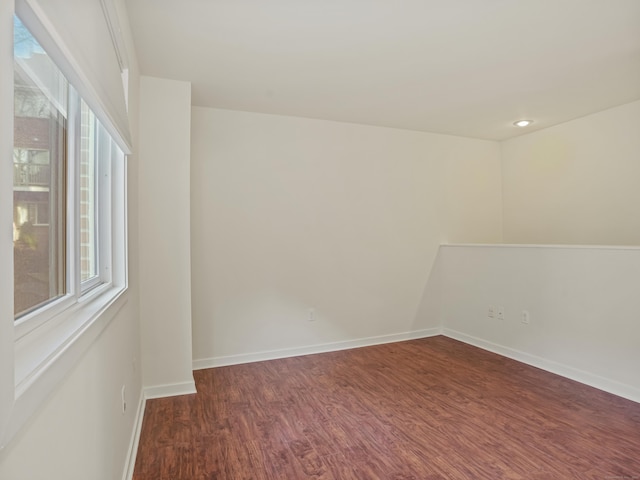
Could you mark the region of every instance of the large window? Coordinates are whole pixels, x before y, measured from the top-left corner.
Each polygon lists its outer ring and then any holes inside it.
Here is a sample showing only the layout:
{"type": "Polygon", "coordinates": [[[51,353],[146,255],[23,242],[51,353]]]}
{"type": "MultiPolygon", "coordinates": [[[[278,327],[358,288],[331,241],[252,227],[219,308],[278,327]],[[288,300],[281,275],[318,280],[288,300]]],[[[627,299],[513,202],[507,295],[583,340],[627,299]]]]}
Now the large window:
{"type": "Polygon", "coordinates": [[[96,288],[111,282],[111,222],[112,160],[123,155],[87,103],[83,100],[25,26],[15,16],[14,23],[14,163],[13,173],[14,313],[16,320],[24,320],[40,316],[56,305],[73,303],[96,288]]]}
{"type": "Polygon", "coordinates": [[[0,235],[0,370],[0,450],[26,424],[127,302],[126,155],[132,151],[126,102],[127,57],[112,2],[83,2],[82,13],[72,12],[73,3],[44,0],[0,1],[0,51],[15,55],[0,54],[0,151],[0,229],[7,233],[12,223],[13,235],[0,235]]]}

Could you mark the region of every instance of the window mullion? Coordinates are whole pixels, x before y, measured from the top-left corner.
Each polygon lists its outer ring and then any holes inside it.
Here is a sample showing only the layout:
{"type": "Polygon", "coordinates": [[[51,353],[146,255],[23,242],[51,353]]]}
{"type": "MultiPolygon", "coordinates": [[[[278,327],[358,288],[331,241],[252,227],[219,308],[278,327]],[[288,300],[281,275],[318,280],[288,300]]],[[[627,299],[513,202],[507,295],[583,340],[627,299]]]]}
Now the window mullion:
{"type": "Polygon", "coordinates": [[[69,147],[67,167],[67,262],[67,282],[68,292],[75,297],[79,298],[81,291],[79,266],[80,262],[80,256],[79,247],[80,243],[79,220],[79,163],[81,144],[81,99],[74,89],[70,88],[69,100],[68,131],[68,143],[69,147]]]}

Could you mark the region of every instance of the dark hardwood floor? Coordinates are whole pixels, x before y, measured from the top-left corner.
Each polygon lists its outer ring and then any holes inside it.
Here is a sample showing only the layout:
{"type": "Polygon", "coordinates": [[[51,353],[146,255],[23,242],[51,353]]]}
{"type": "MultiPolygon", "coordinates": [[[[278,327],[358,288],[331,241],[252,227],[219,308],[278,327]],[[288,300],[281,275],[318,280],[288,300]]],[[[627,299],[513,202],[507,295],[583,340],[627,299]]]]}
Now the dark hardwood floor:
{"type": "Polygon", "coordinates": [[[357,479],[422,480],[445,479],[640,479],[640,404],[629,401],[442,336],[352,350],[198,371],[194,372],[199,394],[147,401],[135,471],[134,480],[176,480],[357,479]]]}

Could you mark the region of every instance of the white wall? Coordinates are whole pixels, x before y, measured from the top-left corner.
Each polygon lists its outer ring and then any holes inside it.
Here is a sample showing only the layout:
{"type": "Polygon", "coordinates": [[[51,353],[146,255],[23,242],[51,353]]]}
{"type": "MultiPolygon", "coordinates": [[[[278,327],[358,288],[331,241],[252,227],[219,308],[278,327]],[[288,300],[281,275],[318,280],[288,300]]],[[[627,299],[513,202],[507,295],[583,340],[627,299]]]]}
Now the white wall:
{"type": "Polygon", "coordinates": [[[640,100],[582,118],[502,142],[502,154],[504,237],[505,243],[640,245],[640,189],[637,182],[640,176],[640,100]]]}
{"type": "Polygon", "coordinates": [[[442,305],[444,333],[457,338],[640,402],[640,324],[638,314],[640,308],[640,249],[506,246],[442,246],[440,254],[443,268],[442,305]],[[505,319],[488,318],[488,305],[505,308],[505,319]],[[521,322],[522,309],[530,312],[530,323],[526,325],[521,322]]]}
{"type": "Polygon", "coordinates": [[[190,228],[190,149],[191,91],[189,83],[142,76],[140,86],[140,111],[139,168],[141,173],[138,184],[140,252],[140,313],[141,317],[143,381],[151,396],[183,393],[195,391],[192,373],[191,317],[190,228]]]}
{"type": "MultiPolygon", "coordinates": [[[[0,453],[0,479],[5,480],[112,480],[122,478],[126,467],[142,390],[140,359],[138,284],[137,185],[138,173],[137,158],[134,154],[128,161],[129,288],[126,294],[126,303],[71,372],[29,422],[0,453]],[[121,385],[126,387],[128,408],[125,414],[121,413],[121,385]]],[[[130,48],[130,119],[133,137],[137,137],[137,121],[138,75],[134,52],[130,48]]],[[[122,17],[123,31],[131,47],[126,17],[122,17]]]]}
{"type": "Polygon", "coordinates": [[[129,292],[129,301],[86,354],[72,372],[24,428],[0,453],[0,479],[7,480],[111,480],[122,478],[125,469],[141,391],[140,368],[134,369],[133,358],[139,358],[138,310],[134,292],[129,292]],[[126,385],[128,407],[125,415],[121,413],[121,385],[126,385]]]}
{"type": "Polygon", "coordinates": [[[238,360],[256,352],[293,349],[380,336],[391,336],[438,326],[438,318],[417,314],[434,308],[421,303],[439,243],[446,241],[497,242],[501,240],[499,150],[498,143],[449,136],[290,117],[201,108],[192,109],[192,170],[191,174],[193,322],[194,356],[199,366],[238,360]],[[308,322],[308,308],[315,309],[316,321],[308,322]]]}

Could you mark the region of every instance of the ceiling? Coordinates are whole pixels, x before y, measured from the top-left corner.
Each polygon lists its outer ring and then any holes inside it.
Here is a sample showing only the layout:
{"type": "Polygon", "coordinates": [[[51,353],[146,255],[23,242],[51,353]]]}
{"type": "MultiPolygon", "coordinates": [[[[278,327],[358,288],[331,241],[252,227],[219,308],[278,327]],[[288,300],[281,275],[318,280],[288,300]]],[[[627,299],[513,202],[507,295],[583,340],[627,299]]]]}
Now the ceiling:
{"type": "Polygon", "coordinates": [[[500,140],[640,99],[640,0],[127,0],[140,69],[143,74],[192,82],[193,105],[323,119],[500,140]],[[511,124],[521,118],[534,119],[532,126],[520,130],[511,124]]]}

